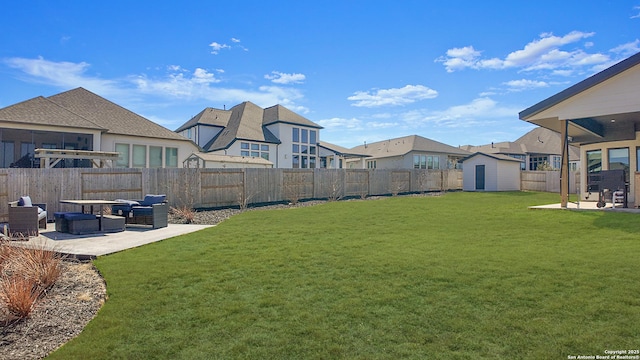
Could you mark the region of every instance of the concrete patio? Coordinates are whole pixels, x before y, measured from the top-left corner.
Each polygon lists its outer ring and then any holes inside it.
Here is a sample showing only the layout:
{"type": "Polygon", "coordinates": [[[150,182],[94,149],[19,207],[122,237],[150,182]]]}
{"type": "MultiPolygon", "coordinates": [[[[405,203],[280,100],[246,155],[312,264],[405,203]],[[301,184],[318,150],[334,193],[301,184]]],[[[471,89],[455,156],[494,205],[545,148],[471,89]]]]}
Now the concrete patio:
{"type": "MultiPolygon", "coordinates": [[[[614,208],[610,202],[606,203],[605,207],[599,208],[597,206],[597,202],[593,201],[582,201],[578,202],[567,202],[567,210],[599,211],[629,212],[632,213],[640,213],[640,209],[631,207],[625,208],[619,205],[614,208]]],[[[529,209],[542,209],[559,210],[563,210],[560,203],[556,203],[552,204],[535,206],[530,206],[529,209]]]]}
{"type": "Polygon", "coordinates": [[[43,245],[60,253],[82,260],[86,260],[155,242],[205,229],[215,225],[170,224],[166,227],[154,229],[143,226],[127,226],[125,231],[112,233],[98,233],[83,235],[75,235],[55,231],[55,223],[47,223],[47,229],[41,229],[39,237],[32,237],[27,241],[11,241],[17,245],[43,245]]]}

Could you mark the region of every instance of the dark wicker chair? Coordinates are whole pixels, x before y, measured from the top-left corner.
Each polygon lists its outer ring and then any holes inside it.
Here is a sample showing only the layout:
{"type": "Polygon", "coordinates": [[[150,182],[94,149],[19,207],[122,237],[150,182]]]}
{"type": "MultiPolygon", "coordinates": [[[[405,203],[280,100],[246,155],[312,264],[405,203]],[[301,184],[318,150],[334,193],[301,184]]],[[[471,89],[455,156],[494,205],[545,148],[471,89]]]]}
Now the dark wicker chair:
{"type": "Polygon", "coordinates": [[[39,235],[39,229],[46,229],[47,221],[46,204],[32,203],[31,202],[29,197],[23,197],[18,201],[9,202],[8,206],[9,228],[9,238],[26,238],[39,235]]]}

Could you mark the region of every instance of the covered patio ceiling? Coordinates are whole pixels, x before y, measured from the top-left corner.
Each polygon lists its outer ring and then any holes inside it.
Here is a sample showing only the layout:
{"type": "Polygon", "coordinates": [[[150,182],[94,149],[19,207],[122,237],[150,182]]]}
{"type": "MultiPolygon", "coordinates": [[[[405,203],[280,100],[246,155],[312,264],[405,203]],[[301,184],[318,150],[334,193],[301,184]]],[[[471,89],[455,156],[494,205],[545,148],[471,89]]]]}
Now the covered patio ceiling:
{"type": "Polygon", "coordinates": [[[561,133],[565,120],[569,122],[567,126],[569,141],[576,145],[592,143],[635,139],[635,132],[640,130],[640,52],[568,88],[522,111],[519,115],[520,119],[561,133]]]}
{"type": "MultiPolygon", "coordinates": [[[[568,133],[570,144],[579,145],[602,142],[628,140],[635,140],[635,131],[640,131],[640,111],[634,112],[602,115],[593,117],[574,119],[568,119],[568,133]]],[[[542,127],[561,133],[562,122],[557,118],[546,118],[528,121],[542,127]]]]}

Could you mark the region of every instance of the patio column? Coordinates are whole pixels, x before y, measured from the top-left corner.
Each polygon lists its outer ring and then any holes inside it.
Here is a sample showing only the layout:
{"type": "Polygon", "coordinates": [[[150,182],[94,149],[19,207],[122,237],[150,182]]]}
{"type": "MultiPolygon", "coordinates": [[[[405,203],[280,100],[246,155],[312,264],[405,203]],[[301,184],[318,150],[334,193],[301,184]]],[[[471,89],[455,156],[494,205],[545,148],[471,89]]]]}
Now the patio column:
{"type": "Polygon", "coordinates": [[[562,157],[561,162],[560,185],[561,204],[561,208],[567,209],[569,194],[569,157],[568,124],[568,120],[561,120],[561,139],[562,147],[561,151],[562,157]]]}

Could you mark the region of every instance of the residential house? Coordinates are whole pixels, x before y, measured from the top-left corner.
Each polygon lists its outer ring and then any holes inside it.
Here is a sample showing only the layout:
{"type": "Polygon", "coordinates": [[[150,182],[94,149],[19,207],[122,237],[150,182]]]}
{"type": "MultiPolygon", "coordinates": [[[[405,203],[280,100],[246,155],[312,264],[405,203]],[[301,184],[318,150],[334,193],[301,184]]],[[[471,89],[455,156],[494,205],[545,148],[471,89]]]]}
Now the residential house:
{"type": "MultiPolygon", "coordinates": [[[[481,152],[487,154],[499,154],[509,156],[521,160],[521,170],[537,170],[542,167],[553,170],[560,170],[561,166],[561,141],[560,134],[554,131],[541,127],[537,127],[516,140],[512,142],[500,142],[477,146],[465,145],[460,148],[472,152],[481,152]]],[[[576,171],[579,167],[579,148],[575,146],[570,146],[569,151],[570,171],[576,171]]]]}
{"type": "Polygon", "coordinates": [[[251,102],[247,101],[227,109],[206,108],[174,131],[187,138],[191,139],[202,148],[204,152],[217,154],[261,158],[272,162],[275,168],[311,168],[332,167],[333,161],[344,159],[335,146],[320,142],[320,131],[322,127],[315,123],[281,105],[275,105],[264,109],[251,102]]]}
{"type": "MultiPolygon", "coordinates": [[[[193,142],[139,115],[93,93],[83,88],[77,88],[72,90],[48,97],[41,96],[0,109],[0,168],[15,167],[39,167],[40,163],[34,156],[34,149],[65,149],[86,150],[98,152],[118,152],[120,155],[113,167],[180,167],[187,156],[199,150],[193,142]]],[[[67,159],[59,163],[59,167],[92,167],[91,160],[67,159]]]]}
{"type": "Polygon", "coordinates": [[[355,153],[369,155],[366,159],[362,158],[346,161],[350,164],[348,167],[376,169],[452,169],[461,168],[460,160],[472,153],[465,150],[416,135],[411,135],[403,137],[362,145],[352,148],[351,151],[355,153]]]}
{"type": "MultiPolygon", "coordinates": [[[[640,52],[558,93],[522,111],[519,115],[521,119],[560,133],[563,141],[560,150],[569,143],[580,147],[582,195],[584,199],[587,193],[588,175],[594,171],[623,169],[628,175],[629,205],[640,204],[640,151],[640,52]]],[[[561,205],[566,208],[569,194],[568,176],[561,176],[562,181],[561,192],[561,205]]],[[[568,155],[562,158],[563,170],[568,168],[568,155]]]]}
{"type": "Polygon", "coordinates": [[[351,165],[358,163],[358,161],[351,161],[354,160],[358,160],[361,162],[362,159],[369,157],[369,155],[364,154],[330,143],[321,141],[318,143],[319,149],[321,168],[329,168],[336,169],[345,168],[348,160],[351,165]]]}

